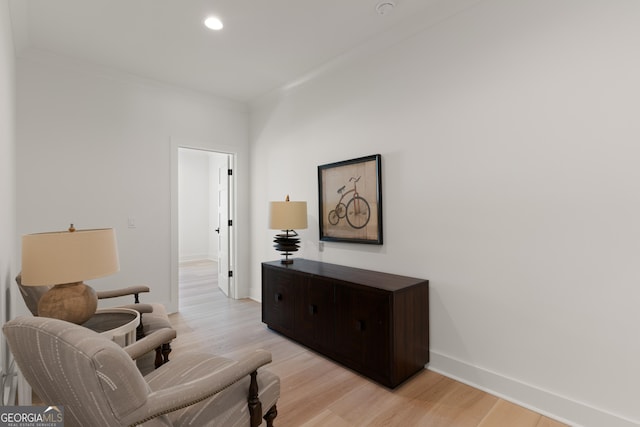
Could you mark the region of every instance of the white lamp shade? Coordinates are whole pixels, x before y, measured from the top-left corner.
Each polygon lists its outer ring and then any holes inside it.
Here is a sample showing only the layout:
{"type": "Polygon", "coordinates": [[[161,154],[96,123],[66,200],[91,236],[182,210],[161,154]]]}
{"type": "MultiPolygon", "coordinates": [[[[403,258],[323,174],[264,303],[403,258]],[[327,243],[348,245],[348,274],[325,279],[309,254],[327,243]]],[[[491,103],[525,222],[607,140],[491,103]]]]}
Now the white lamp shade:
{"type": "Polygon", "coordinates": [[[303,201],[276,201],[270,202],[269,217],[269,225],[270,229],[286,230],[307,229],[307,203],[303,201]]]}
{"type": "Polygon", "coordinates": [[[115,231],[111,228],[108,229],[79,230],[72,232],[58,232],[31,234],[22,237],[22,284],[29,286],[54,285],[79,282],[106,276],[119,271],[119,264],[115,231]]]}

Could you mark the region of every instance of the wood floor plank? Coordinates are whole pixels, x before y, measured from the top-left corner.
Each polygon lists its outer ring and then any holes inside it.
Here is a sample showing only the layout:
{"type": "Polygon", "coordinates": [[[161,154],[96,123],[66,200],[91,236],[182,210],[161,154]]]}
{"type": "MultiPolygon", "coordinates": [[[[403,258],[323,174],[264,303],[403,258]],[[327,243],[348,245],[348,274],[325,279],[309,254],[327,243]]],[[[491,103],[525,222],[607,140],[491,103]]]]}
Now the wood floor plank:
{"type": "Polygon", "coordinates": [[[498,398],[464,384],[455,381],[449,388],[448,393],[439,400],[435,404],[429,413],[425,415],[424,422],[433,422],[434,419],[439,421],[433,425],[444,426],[469,427],[477,427],[485,416],[495,404],[498,398]]]}
{"type": "Polygon", "coordinates": [[[304,427],[324,427],[328,426],[335,427],[350,427],[353,425],[348,422],[344,420],[330,411],[326,410],[320,413],[302,425],[304,427]]]}
{"type": "Polygon", "coordinates": [[[386,388],[377,385],[363,378],[360,385],[354,388],[342,398],[332,403],[329,408],[332,412],[341,416],[341,418],[351,423],[352,426],[359,425],[372,425],[391,412],[394,407],[401,407],[411,400],[395,394],[386,388]],[[367,405],[363,405],[362,402],[367,402],[367,405]]]}
{"type": "Polygon", "coordinates": [[[541,418],[541,415],[522,407],[501,399],[496,402],[487,415],[480,423],[478,427],[510,426],[527,427],[536,427],[541,418]]]}
{"type": "Polygon", "coordinates": [[[229,299],[218,289],[216,264],[208,261],[182,263],[180,270],[180,312],[169,316],[179,335],[174,342],[171,358],[179,358],[182,353],[193,350],[208,351],[234,358],[254,349],[262,348],[272,353],[273,362],[266,367],[281,378],[281,396],[278,402],[278,416],[275,421],[277,427],[299,426],[366,427],[449,426],[464,427],[560,427],[564,425],[534,412],[429,370],[422,371],[394,390],[382,386],[268,329],[261,321],[261,305],[255,301],[229,299]]]}
{"type": "Polygon", "coordinates": [[[536,427],[564,427],[567,425],[565,424],[560,422],[549,418],[548,417],[542,416],[536,427]]]}

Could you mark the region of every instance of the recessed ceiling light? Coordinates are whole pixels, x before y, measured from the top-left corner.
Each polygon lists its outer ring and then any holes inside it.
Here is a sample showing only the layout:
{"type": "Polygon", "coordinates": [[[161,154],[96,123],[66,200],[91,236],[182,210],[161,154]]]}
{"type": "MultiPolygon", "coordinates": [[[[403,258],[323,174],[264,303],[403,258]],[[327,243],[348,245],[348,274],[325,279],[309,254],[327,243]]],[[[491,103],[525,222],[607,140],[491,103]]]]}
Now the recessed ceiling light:
{"type": "Polygon", "coordinates": [[[204,22],[205,26],[210,29],[213,30],[220,30],[224,27],[222,21],[218,18],[214,16],[209,16],[211,17],[206,18],[204,22]]]}
{"type": "Polygon", "coordinates": [[[377,4],[376,9],[379,15],[385,15],[389,13],[393,10],[395,6],[395,2],[393,1],[382,1],[377,4]]]}

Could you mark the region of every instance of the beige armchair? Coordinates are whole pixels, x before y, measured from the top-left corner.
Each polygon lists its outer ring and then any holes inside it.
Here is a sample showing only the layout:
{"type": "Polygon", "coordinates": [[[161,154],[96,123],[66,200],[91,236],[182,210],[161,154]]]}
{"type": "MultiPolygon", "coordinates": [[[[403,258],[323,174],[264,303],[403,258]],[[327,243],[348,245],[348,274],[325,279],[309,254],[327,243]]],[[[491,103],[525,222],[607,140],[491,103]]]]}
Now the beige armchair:
{"type": "MultiPolygon", "coordinates": [[[[140,303],[139,294],[149,292],[149,287],[145,285],[138,285],[114,290],[104,291],[95,291],[99,300],[128,296],[134,296],[134,303],[118,307],[134,309],[140,313],[140,323],[137,330],[137,339],[140,339],[149,334],[162,329],[168,328],[173,331],[173,336],[158,345],[155,349],[155,359],[154,364],[156,368],[169,361],[169,355],[171,351],[170,343],[176,337],[176,333],[169,321],[164,305],[155,303],[149,304],[144,304],[140,303]]],[[[21,275],[19,274],[15,279],[27,308],[34,316],[38,316],[38,303],[40,299],[52,286],[24,286],[21,282],[21,275]]]]}
{"type": "Polygon", "coordinates": [[[86,328],[57,319],[34,317],[20,317],[6,323],[3,328],[10,349],[23,375],[45,404],[63,406],[65,426],[217,426],[232,427],[260,425],[263,417],[271,427],[277,414],[276,405],[280,392],[279,377],[260,367],[272,361],[270,353],[259,349],[236,361],[210,354],[192,352],[176,357],[170,364],[164,365],[143,377],[131,359],[150,345],[155,333],[128,347],[122,348],[105,337],[86,328]]]}

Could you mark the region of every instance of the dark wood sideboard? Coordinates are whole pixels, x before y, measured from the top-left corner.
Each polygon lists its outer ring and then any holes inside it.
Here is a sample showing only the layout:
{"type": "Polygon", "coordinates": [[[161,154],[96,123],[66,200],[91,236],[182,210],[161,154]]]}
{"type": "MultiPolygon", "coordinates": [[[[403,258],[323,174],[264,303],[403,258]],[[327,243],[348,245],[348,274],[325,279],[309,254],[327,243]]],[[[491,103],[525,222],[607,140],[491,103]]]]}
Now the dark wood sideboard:
{"type": "Polygon", "coordinates": [[[428,281],[420,279],[296,258],[293,264],[286,265],[278,261],[262,263],[262,320],[270,328],[388,387],[395,387],[422,369],[429,360],[429,324],[428,281]]]}

